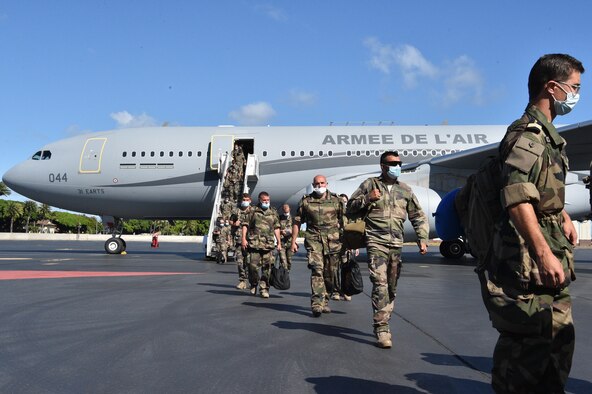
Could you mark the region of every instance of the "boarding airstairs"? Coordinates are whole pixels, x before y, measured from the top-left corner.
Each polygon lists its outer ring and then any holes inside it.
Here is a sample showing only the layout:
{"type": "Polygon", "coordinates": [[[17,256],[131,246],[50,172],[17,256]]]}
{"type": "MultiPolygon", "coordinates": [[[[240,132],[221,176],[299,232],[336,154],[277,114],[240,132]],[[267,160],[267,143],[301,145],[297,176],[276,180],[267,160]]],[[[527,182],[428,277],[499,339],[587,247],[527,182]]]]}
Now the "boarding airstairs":
{"type": "MultiPolygon", "coordinates": [[[[248,154],[247,157],[246,167],[244,172],[243,187],[243,193],[250,193],[250,191],[256,184],[259,178],[259,163],[258,158],[256,154],[248,154]]],[[[252,200],[255,201],[256,196],[251,196],[252,200]]]]}
{"type": "MultiPolygon", "coordinates": [[[[213,236],[223,197],[222,198],[227,172],[232,163],[232,153],[222,153],[217,166],[213,167],[217,168],[219,179],[216,187],[214,205],[212,211],[208,233],[205,243],[205,248],[206,258],[216,258],[215,244],[213,241],[213,236]]],[[[241,187],[241,193],[249,193],[251,189],[255,186],[259,178],[259,164],[257,155],[253,154],[248,154],[241,187]]],[[[232,203],[238,203],[238,200],[232,203]]],[[[241,198],[239,194],[239,200],[241,198]]]]}
{"type": "Polygon", "coordinates": [[[218,175],[218,182],[215,191],[215,196],[213,208],[212,210],[209,228],[206,240],[206,258],[210,258],[215,257],[212,248],[214,247],[213,234],[216,226],[216,222],[220,208],[224,183],[229,166],[230,167],[232,160],[232,154],[227,152],[220,154],[217,167],[218,175]]]}

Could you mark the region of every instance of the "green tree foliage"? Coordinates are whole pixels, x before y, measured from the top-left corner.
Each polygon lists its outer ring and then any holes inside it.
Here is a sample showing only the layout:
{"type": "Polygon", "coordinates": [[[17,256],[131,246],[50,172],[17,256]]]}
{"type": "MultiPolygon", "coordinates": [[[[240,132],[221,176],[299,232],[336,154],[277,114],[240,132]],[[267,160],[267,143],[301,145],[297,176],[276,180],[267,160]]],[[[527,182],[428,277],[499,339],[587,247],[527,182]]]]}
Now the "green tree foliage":
{"type": "MultiPolygon", "coordinates": [[[[96,217],[60,211],[53,211],[49,205],[45,204],[38,205],[36,202],[29,200],[24,203],[16,201],[0,200],[0,231],[9,231],[11,227],[16,231],[36,231],[31,229],[37,220],[50,219],[57,227],[57,231],[61,233],[82,233],[93,234],[102,231],[103,227],[96,217]]],[[[186,235],[190,236],[207,234],[209,227],[209,220],[179,220],[175,221],[161,220],[146,220],[130,219],[123,222],[123,234],[151,234],[155,229],[163,235],[186,235]]]]}
{"type": "Polygon", "coordinates": [[[25,232],[28,233],[29,231],[30,220],[33,219],[34,221],[37,217],[38,211],[38,206],[36,202],[31,200],[28,200],[24,203],[23,208],[23,216],[27,218],[26,219],[25,232]]]}
{"type": "Polygon", "coordinates": [[[47,204],[41,204],[38,210],[39,218],[42,219],[51,219],[51,207],[47,204]]]}
{"type": "Polygon", "coordinates": [[[52,213],[53,218],[52,220],[56,225],[60,233],[95,233],[96,228],[101,228],[97,224],[96,218],[78,214],[75,214],[67,212],[56,211],[52,213]]]}
{"type": "Polygon", "coordinates": [[[14,232],[13,231],[13,227],[15,220],[16,220],[22,216],[23,212],[23,205],[20,203],[13,201],[8,201],[8,202],[4,209],[5,209],[5,215],[9,217],[10,221],[10,233],[14,232]]]}
{"type": "Polygon", "coordinates": [[[0,197],[5,196],[7,196],[11,194],[11,190],[2,182],[0,180],[0,197]]]}

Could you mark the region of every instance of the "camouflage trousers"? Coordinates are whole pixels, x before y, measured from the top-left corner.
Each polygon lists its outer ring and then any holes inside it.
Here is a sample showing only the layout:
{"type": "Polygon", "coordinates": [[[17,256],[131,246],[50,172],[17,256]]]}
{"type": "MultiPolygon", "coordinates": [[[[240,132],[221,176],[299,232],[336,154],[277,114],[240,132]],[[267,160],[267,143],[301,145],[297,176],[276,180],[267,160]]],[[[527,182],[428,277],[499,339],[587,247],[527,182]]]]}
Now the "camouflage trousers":
{"type": "Polygon", "coordinates": [[[327,304],[329,295],[340,291],[334,281],[336,276],[336,272],[339,265],[340,257],[340,253],[325,254],[321,251],[317,251],[313,249],[308,249],[308,267],[311,271],[311,305],[313,308],[317,306],[321,307],[327,304]]]}
{"type": "Polygon", "coordinates": [[[228,258],[228,246],[229,246],[227,242],[219,242],[217,243],[218,255],[218,262],[225,263],[227,262],[228,258]]]}
{"type": "Polygon", "coordinates": [[[492,387],[498,393],[563,393],[571,367],[573,353],[575,346],[575,332],[571,310],[571,299],[567,287],[557,294],[546,294],[542,293],[530,294],[505,286],[503,288],[486,279],[485,274],[480,274],[483,299],[493,325],[500,334],[493,354],[492,387]]]}
{"type": "Polygon", "coordinates": [[[237,244],[235,247],[234,256],[238,271],[239,281],[248,282],[248,253],[242,249],[241,244],[237,244]]]}
{"type": "Polygon", "coordinates": [[[394,301],[396,297],[396,288],[402,265],[401,252],[401,248],[370,243],[367,245],[368,263],[370,278],[373,285],[371,297],[373,312],[373,325],[375,333],[387,331],[386,332],[390,331],[389,323],[394,307],[394,301]]]}
{"type": "Polygon", "coordinates": [[[251,288],[257,287],[258,284],[261,290],[269,290],[269,279],[272,265],[274,264],[275,258],[273,251],[273,249],[269,250],[248,249],[249,276],[249,280],[251,288]],[[259,270],[261,270],[261,275],[259,274],[259,270]]]}
{"type": "Polygon", "coordinates": [[[291,249],[291,240],[288,242],[283,243],[282,248],[279,252],[280,262],[285,269],[291,270],[291,265],[293,253],[291,249]]]}

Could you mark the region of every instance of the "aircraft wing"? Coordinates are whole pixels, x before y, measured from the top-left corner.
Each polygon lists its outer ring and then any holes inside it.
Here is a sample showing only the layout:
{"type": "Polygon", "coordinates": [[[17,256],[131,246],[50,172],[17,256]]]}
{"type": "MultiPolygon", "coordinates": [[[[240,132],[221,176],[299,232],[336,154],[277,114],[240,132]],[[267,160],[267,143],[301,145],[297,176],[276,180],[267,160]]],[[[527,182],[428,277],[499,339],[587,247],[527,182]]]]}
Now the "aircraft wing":
{"type": "MultiPolygon", "coordinates": [[[[562,126],[557,129],[560,134],[567,142],[567,155],[568,155],[570,171],[589,171],[592,158],[592,121],[588,121],[581,123],[577,123],[566,126],[562,126]]],[[[409,164],[404,166],[404,171],[413,170],[423,164],[428,164],[442,168],[463,170],[463,172],[473,172],[479,168],[484,159],[496,155],[499,144],[499,142],[489,144],[459,152],[427,160],[409,164]]]]}
{"type": "Polygon", "coordinates": [[[559,133],[567,142],[567,153],[569,161],[569,165],[570,171],[589,171],[592,158],[592,121],[585,121],[587,122],[578,123],[558,128],[559,133]]]}

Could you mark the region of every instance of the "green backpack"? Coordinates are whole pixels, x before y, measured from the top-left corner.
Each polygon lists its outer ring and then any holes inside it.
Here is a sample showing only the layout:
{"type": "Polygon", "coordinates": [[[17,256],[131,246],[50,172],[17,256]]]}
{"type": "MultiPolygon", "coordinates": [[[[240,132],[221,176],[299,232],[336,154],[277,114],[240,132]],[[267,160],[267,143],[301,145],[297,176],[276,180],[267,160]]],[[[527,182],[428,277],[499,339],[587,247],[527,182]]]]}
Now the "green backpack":
{"type": "Polygon", "coordinates": [[[479,170],[468,178],[466,184],[456,195],[454,203],[459,219],[464,230],[466,240],[470,249],[471,254],[479,260],[478,270],[492,268],[487,266],[490,258],[495,230],[500,217],[504,211],[501,202],[502,181],[501,176],[501,164],[498,156],[487,159],[479,170]]]}

